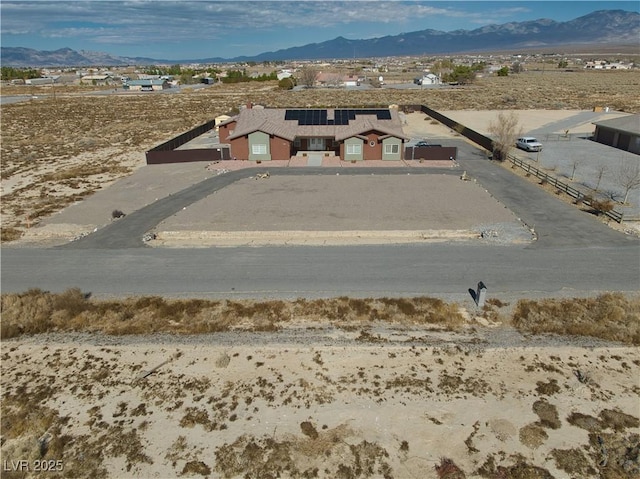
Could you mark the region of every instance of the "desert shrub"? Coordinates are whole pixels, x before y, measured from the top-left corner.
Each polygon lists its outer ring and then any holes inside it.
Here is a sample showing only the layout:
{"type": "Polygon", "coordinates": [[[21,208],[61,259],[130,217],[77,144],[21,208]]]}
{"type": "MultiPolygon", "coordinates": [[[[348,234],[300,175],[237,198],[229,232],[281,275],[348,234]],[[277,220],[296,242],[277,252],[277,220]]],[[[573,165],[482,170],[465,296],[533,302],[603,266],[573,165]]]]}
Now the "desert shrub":
{"type": "Polygon", "coordinates": [[[609,200],[592,200],[591,205],[593,212],[597,215],[605,214],[613,210],[614,206],[613,202],[609,200]]]}
{"type": "Polygon", "coordinates": [[[292,78],[282,78],[278,83],[278,87],[283,90],[291,90],[294,88],[295,84],[292,78]]]}
{"type": "Polygon", "coordinates": [[[439,464],[434,465],[438,479],[465,479],[466,477],[465,473],[449,458],[441,458],[439,464]]]}
{"type": "Polygon", "coordinates": [[[514,326],[519,330],[536,334],[549,333],[587,336],[637,345],[640,344],[640,297],[626,297],[620,293],[606,293],[593,298],[555,299],[537,300],[519,300],[514,310],[512,321],[514,326]]]}
{"type": "Polygon", "coordinates": [[[7,242],[14,241],[18,239],[22,236],[24,232],[18,228],[10,227],[2,227],[1,232],[0,230],[1,236],[1,242],[7,242]]]}
{"type": "Polygon", "coordinates": [[[122,211],[118,209],[114,209],[111,214],[112,219],[118,219],[123,217],[126,216],[122,211]]]}

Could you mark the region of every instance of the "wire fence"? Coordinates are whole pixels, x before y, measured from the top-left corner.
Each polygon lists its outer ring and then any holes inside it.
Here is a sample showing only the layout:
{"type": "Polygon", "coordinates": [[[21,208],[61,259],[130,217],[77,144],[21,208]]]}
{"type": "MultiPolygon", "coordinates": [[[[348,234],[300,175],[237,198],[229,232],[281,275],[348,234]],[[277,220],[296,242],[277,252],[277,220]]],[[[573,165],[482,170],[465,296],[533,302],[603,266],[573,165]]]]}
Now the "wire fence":
{"type": "Polygon", "coordinates": [[[545,141],[573,141],[578,139],[583,140],[592,138],[592,134],[582,133],[547,133],[539,137],[545,141]]]}

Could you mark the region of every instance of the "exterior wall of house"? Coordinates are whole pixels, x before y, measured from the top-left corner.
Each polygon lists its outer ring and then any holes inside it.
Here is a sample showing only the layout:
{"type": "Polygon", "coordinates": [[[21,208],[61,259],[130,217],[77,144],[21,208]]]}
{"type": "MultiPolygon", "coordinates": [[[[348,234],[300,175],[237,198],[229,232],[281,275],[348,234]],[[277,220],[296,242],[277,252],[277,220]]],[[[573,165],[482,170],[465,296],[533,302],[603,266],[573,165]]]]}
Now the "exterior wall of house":
{"type": "Polygon", "coordinates": [[[386,138],[382,141],[382,160],[401,160],[403,151],[402,140],[394,137],[390,137],[386,138]],[[387,153],[387,149],[394,150],[395,148],[396,152],[393,152],[387,153]]]}
{"type": "Polygon", "coordinates": [[[219,126],[219,141],[224,144],[227,140],[227,139],[232,133],[235,128],[237,123],[236,121],[232,121],[232,122],[219,126]]]}
{"type": "Polygon", "coordinates": [[[600,126],[596,126],[595,139],[597,142],[618,148],[622,150],[638,154],[640,154],[640,136],[629,134],[631,133],[624,133],[600,126]]]}
{"type": "Polygon", "coordinates": [[[342,160],[349,161],[360,161],[364,159],[364,149],[369,147],[365,144],[361,138],[352,137],[345,140],[340,147],[340,156],[342,160]],[[351,154],[347,153],[349,149],[347,145],[360,146],[359,153],[353,153],[351,154]]]}
{"type": "Polygon", "coordinates": [[[270,147],[271,159],[276,160],[289,160],[291,157],[291,142],[285,139],[274,136],[270,140],[270,147]]]}
{"type": "Polygon", "coordinates": [[[249,143],[246,137],[242,137],[231,140],[229,143],[230,147],[231,159],[244,160],[249,160],[249,149],[248,147],[249,143]]]}
{"type": "Polygon", "coordinates": [[[371,132],[365,135],[367,138],[366,142],[363,146],[364,150],[364,160],[380,160],[382,157],[382,143],[378,139],[378,134],[375,132],[371,132]]]}
{"type": "Polygon", "coordinates": [[[269,134],[259,131],[248,134],[248,159],[254,161],[271,161],[270,144],[269,134]],[[262,146],[264,147],[261,152],[256,151],[262,146]]]}

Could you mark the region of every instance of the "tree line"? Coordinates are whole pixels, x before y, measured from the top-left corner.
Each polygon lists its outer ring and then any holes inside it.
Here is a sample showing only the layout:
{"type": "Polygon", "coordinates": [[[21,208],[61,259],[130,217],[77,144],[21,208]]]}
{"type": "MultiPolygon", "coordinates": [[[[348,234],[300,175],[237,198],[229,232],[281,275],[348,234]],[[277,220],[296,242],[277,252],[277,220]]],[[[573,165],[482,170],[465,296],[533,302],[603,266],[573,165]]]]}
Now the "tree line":
{"type": "Polygon", "coordinates": [[[5,81],[9,81],[19,79],[23,79],[23,80],[35,78],[40,78],[41,74],[39,70],[31,68],[16,68],[12,67],[2,66],[0,70],[1,70],[1,79],[5,81]]]}

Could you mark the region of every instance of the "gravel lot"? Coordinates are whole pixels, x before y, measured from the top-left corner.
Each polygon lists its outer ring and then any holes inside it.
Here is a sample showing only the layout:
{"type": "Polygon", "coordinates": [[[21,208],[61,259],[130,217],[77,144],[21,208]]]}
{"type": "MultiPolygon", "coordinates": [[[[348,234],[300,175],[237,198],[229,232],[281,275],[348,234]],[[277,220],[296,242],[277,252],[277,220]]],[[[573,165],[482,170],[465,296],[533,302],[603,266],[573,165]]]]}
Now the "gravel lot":
{"type": "Polygon", "coordinates": [[[248,239],[254,244],[264,242],[307,242],[318,236],[348,243],[358,238],[358,242],[377,242],[392,238],[397,241],[445,238],[449,239],[478,237],[485,229],[511,231],[516,234],[510,240],[530,239],[530,235],[513,214],[473,181],[462,181],[459,176],[450,174],[408,175],[349,176],[341,175],[331,176],[248,178],[238,182],[181,211],[158,226],[157,233],[164,245],[176,246],[178,242],[215,244],[226,243],[232,238],[206,232],[243,232],[232,236],[233,241],[248,239]],[[349,235],[330,234],[337,232],[353,232],[349,235]]]}

